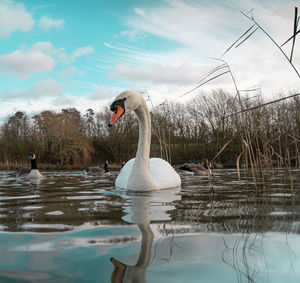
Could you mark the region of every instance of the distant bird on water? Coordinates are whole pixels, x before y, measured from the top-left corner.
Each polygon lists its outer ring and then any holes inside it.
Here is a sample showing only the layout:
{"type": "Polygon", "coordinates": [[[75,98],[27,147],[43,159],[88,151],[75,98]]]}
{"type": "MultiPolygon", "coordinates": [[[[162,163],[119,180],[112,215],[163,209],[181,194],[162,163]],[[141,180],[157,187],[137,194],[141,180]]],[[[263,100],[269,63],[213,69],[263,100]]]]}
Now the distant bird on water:
{"type": "Polygon", "coordinates": [[[37,168],[37,165],[35,153],[31,152],[30,152],[28,156],[28,158],[31,162],[31,168],[27,167],[21,168],[17,171],[16,176],[21,178],[34,179],[39,179],[43,178],[43,176],[39,171],[37,168]]]}
{"type": "Polygon", "coordinates": [[[110,172],[108,170],[108,165],[112,163],[111,162],[110,160],[106,160],[104,164],[104,169],[99,167],[100,166],[94,167],[87,167],[87,168],[83,170],[86,175],[93,176],[109,176],[110,174],[110,172]]]}
{"type": "Polygon", "coordinates": [[[201,164],[193,163],[185,163],[178,167],[178,169],[188,172],[194,173],[195,176],[207,176],[209,174],[208,169],[207,169],[203,166],[201,164]]]}

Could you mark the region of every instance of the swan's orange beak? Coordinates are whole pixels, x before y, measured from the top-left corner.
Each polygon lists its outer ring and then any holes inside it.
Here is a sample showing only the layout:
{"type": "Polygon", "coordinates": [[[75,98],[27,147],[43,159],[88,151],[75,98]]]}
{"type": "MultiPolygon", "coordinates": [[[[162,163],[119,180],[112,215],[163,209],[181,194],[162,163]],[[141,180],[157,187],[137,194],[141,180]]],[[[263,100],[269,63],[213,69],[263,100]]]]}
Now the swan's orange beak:
{"type": "Polygon", "coordinates": [[[125,110],[122,106],[118,105],[116,107],[118,108],[114,111],[112,116],[110,120],[108,125],[109,127],[111,126],[124,114],[125,110]]]}

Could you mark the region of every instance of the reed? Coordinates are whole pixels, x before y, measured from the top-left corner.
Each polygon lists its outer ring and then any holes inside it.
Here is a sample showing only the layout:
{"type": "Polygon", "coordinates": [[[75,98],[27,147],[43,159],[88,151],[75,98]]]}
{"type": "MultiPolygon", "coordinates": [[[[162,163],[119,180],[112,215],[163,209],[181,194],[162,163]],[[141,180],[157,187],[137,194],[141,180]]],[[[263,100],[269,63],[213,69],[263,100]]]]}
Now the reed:
{"type": "MultiPolygon", "coordinates": [[[[293,142],[295,148],[293,160],[297,160],[296,165],[300,163],[299,155],[298,142],[299,141],[296,137],[295,131],[299,132],[293,127],[285,131],[285,135],[280,134],[276,139],[279,143],[276,150],[276,144],[273,144],[274,139],[271,135],[275,132],[270,132],[268,128],[272,122],[272,108],[270,112],[265,107],[277,103],[282,103],[284,111],[285,106],[283,101],[287,99],[292,98],[296,100],[300,93],[296,93],[291,95],[268,102],[263,102],[260,96],[256,100],[256,106],[249,102],[251,97],[243,98],[239,89],[233,73],[229,65],[222,57],[234,47],[238,48],[242,44],[243,44],[259,29],[269,38],[280,51],[286,59],[297,75],[300,78],[299,72],[292,62],[296,37],[299,32],[298,27],[299,19],[297,6],[295,9],[293,35],[280,46],[273,38],[254,18],[252,10],[247,13],[241,13],[254,23],[227,48],[220,58],[214,58],[222,63],[204,75],[196,86],[179,97],[180,98],[198,89],[202,86],[224,75],[229,74],[234,85],[236,92],[234,100],[232,103],[232,113],[223,118],[226,119],[233,117],[233,121],[240,140],[241,151],[236,160],[239,182],[241,182],[240,161],[242,161],[245,167],[250,169],[251,175],[255,189],[258,191],[261,184],[263,188],[267,187],[272,177],[272,172],[273,166],[277,158],[277,166],[282,167],[286,170],[288,175],[292,193],[294,193],[293,184],[293,178],[291,168],[291,163],[290,148],[293,142]],[[289,57],[281,47],[291,40],[293,40],[289,57]],[[294,141],[287,140],[289,136],[294,141]],[[248,114],[251,110],[252,114],[248,114]],[[280,141],[284,139],[283,143],[280,141]]],[[[232,140],[231,139],[228,143],[224,144],[221,151],[225,149],[232,140]]],[[[279,129],[284,129],[283,124],[279,129]]],[[[254,90],[248,90],[247,94],[254,90]]]]}

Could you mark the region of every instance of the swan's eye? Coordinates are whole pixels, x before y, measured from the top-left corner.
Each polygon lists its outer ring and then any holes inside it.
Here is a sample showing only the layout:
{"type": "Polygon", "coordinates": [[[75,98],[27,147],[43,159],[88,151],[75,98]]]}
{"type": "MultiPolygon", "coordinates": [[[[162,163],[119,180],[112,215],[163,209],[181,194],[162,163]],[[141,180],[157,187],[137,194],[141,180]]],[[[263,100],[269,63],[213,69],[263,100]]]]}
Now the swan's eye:
{"type": "Polygon", "coordinates": [[[111,111],[117,113],[118,109],[119,105],[120,106],[125,109],[125,107],[124,103],[126,99],[127,98],[122,98],[124,99],[120,99],[115,101],[111,104],[110,109],[111,111]]]}

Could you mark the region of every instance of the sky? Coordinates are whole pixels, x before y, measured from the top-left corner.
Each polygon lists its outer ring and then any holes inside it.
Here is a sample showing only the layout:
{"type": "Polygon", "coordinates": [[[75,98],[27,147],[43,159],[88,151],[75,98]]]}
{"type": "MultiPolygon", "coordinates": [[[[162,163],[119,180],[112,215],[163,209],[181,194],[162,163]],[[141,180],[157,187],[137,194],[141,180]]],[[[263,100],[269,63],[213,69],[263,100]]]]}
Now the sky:
{"type": "MultiPolygon", "coordinates": [[[[125,0],[0,0],[0,123],[17,111],[23,111],[30,115],[45,110],[58,111],[63,108],[74,107],[83,113],[90,108],[98,111],[113,101],[114,97],[123,91],[130,89],[147,91],[155,105],[167,99],[176,102],[183,102],[205,90],[209,96],[211,89],[224,89],[233,93],[235,88],[229,75],[225,75],[208,83],[197,91],[183,97],[181,95],[195,87],[204,75],[222,62],[215,59],[220,57],[227,62],[235,78],[238,88],[242,90],[255,88],[259,88],[259,92],[266,100],[281,92],[286,93],[300,91],[300,79],[284,57],[266,35],[258,30],[246,41],[237,48],[233,48],[222,57],[225,50],[254,23],[240,12],[246,13],[253,9],[250,15],[280,44],[293,34],[294,6],[300,7],[300,1],[278,0],[226,0],[125,0]]],[[[296,39],[293,61],[296,68],[300,71],[300,44],[296,39]]],[[[283,49],[289,57],[291,44],[287,44],[283,49]]]]}

